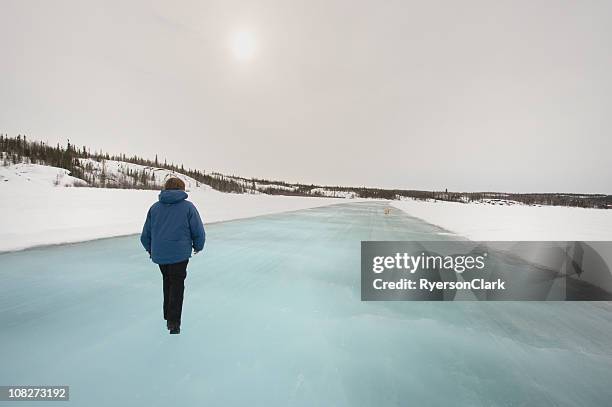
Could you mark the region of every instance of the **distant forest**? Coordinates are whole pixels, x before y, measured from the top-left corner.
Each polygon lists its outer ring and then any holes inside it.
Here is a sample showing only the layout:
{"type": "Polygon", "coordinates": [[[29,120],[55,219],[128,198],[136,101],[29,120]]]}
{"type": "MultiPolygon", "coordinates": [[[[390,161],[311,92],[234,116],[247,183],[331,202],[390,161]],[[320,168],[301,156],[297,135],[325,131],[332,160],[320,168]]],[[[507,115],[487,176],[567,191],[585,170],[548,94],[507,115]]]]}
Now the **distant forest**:
{"type": "Polygon", "coordinates": [[[221,192],[236,193],[263,193],[273,195],[319,196],[344,196],[348,195],[362,198],[391,199],[413,198],[423,200],[437,200],[467,203],[472,202],[487,202],[500,205],[509,204],[514,201],[529,205],[545,205],[602,208],[607,209],[612,208],[612,195],[596,194],[540,193],[462,192],[412,190],[310,185],[236,176],[185,168],[176,164],[158,160],[157,156],[152,160],[136,156],[112,155],[102,152],[92,152],[85,146],[77,147],[68,141],[65,147],[59,144],[51,146],[41,141],[30,141],[24,136],[11,137],[0,134],[0,152],[3,152],[2,165],[18,164],[26,160],[32,163],[53,166],[68,170],[72,176],[83,180],[91,187],[145,189],[159,189],[160,185],[156,182],[151,169],[160,168],[188,176],[221,192]],[[83,164],[82,159],[90,159],[99,163],[110,160],[135,164],[152,168],[139,170],[128,169],[123,175],[121,182],[109,182],[102,166],[102,171],[95,171],[91,164],[83,164]]]}

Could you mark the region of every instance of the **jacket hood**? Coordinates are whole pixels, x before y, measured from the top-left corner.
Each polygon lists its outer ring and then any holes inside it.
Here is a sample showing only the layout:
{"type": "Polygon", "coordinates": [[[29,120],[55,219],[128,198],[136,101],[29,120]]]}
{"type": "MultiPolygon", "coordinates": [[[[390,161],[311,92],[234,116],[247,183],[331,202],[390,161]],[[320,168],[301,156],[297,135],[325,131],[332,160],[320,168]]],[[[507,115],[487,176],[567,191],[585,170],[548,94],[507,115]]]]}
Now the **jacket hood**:
{"type": "Polygon", "coordinates": [[[162,190],[159,195],[159,202],[166,204],[173,204],[185,200],[188,196],[186,192],[181,190],[162,190]]]}

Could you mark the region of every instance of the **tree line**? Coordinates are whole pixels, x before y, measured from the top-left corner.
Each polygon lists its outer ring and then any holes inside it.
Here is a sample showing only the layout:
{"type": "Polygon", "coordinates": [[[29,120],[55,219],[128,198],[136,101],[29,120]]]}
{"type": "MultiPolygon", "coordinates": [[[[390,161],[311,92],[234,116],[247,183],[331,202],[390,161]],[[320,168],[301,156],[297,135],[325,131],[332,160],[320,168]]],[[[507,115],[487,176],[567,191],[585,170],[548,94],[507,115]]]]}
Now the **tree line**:
{"type": "Polygon", "coordinates": [[[156,178],[156,171],[163,169],[191,177],[199,183],[208,185],[217,191],[233,193],[251,193],[256,192],[274,195],[325,196],[319,189],[324,189],[332,194],[336,192],[353,193],[357,198],[392,199],[411,198],[421,200],[436,200],[467,203],[488,200],[501,202],[512,201],[530,205],[546,205],[597,208],[612,208],[612,195],[595,194],[547,193],[531,193],[469,192],[431,191],[357,187],[309,185],[282,181],[240,177],[213,172],[209,173],[195,169],[187,169],[182,165],[159,161],[157,154],[154,160],[136,156],[112,155],[102,152],[92,152],[85,146],[77,147],[68,140],[66,146],[57,145],[51,146],[41,141],[30,141],[24,136],[9,137],[5,134],[0,134],[0,151],[2,155],[3,165],[16,164],[26,160],[32,163],[52,166],[67,169],[72,176],[83,180],[91,187],[146,189],[161,189],[163,181],[156,178]],[[140,165],[140,169],[119,165],[118,171],[107,171],[106,160],[140,165]]]}

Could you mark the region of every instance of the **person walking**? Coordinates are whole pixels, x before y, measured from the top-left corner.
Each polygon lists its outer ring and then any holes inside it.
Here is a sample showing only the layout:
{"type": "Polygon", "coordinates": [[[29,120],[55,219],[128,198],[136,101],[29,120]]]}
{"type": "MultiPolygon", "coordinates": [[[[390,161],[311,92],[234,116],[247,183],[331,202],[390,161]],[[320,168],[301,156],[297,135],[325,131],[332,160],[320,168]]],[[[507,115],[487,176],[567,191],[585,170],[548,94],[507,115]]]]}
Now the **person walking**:
{"type": "Polygon", "coordinates": [[[143,228],[140,239],[143,246],[154,263],[158,264],[163,278],[163,314],[169,334],[180,334],[180,329],[183,299],[187,265],[192,254],[192,249],[194,255],[203,250],[205,242],[205,228],[195,205],[185,199],[189,196],[185,191],[185,184],[180,178],[171,177],[165,183],[164,188],[159,195],[159,200],[150,207],[143,228]]]}

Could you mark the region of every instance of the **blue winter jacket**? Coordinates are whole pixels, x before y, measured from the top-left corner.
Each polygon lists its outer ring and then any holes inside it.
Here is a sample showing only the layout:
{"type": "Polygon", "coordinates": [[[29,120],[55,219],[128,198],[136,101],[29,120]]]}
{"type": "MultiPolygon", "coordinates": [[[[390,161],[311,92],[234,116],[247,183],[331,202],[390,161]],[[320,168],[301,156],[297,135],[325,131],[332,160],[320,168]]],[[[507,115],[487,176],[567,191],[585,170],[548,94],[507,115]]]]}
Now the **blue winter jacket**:
{"type": "Polygon", "coordinates": [[[181,262],[190,258],[192,250],[202,251],[205,243],[205,232],[203,224],[196,207],[190,202],[186,201],[187,193],[181,190],[162,190],[159,195],[159,201],[152,205],[148,212],[141,236],[141,242],[147,252],[149,252],[154,263],[161,264],[169,264],[181,262]]]}

